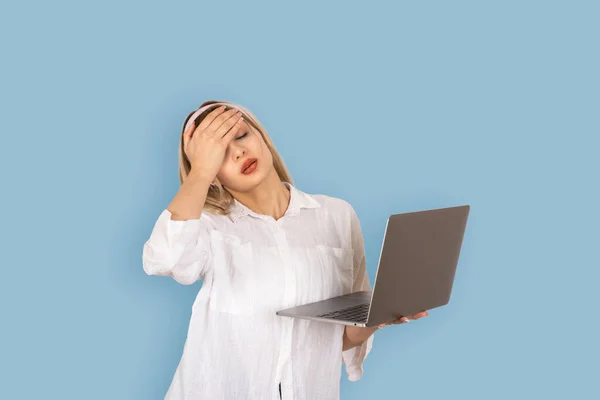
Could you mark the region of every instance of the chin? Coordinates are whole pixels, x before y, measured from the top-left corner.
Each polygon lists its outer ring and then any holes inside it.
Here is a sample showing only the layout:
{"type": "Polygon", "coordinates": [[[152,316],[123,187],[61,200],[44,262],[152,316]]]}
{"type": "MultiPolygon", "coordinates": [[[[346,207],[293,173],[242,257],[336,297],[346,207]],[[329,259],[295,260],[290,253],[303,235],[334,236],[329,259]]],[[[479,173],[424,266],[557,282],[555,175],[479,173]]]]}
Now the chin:
{"type": "Polygon", "coordinates": [[[222,185],[236,192],[245,192],[251,189],[264,180],[266,177],[261,174],[262,173],[258,169],[248,176],[240,174],[233,179],[228,180],[228,184],[222,185]]]}

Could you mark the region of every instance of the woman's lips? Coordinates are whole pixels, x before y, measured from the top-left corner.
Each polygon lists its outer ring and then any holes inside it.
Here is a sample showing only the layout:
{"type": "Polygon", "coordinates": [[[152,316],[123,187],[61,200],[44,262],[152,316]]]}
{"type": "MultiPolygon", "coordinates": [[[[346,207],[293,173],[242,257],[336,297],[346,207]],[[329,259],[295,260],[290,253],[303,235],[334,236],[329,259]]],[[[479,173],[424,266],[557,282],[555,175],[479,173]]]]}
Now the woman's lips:
{"type": "Polygon", "coordinates": [[[249,174],[253,172],[256,168],[257,164],[257,160],[256,159],[252,159],[248,164],[248,166],[243,168],[242,171],[243,174],[249,174]]]}

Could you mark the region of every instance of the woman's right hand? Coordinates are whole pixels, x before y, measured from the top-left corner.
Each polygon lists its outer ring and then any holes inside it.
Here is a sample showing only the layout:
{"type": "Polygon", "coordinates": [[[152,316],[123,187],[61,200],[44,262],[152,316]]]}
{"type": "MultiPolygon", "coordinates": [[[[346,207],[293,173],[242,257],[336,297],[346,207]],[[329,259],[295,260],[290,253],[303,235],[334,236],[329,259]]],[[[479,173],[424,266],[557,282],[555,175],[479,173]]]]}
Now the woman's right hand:
{"type": "Polygon", "coordinates": [[[215,178],[219,171],[224,160],[226,150],[230,141],[235,137],[235,133],[241,128],[242,114],[235,109],[224,111],[224,106],[216,109],[209,113],[203,120],[197,128],[194,123],[183,133],[184,145],[184,151],[190,162],[192,170],[205,174],[207,178],[211,181],[215,178]]]}

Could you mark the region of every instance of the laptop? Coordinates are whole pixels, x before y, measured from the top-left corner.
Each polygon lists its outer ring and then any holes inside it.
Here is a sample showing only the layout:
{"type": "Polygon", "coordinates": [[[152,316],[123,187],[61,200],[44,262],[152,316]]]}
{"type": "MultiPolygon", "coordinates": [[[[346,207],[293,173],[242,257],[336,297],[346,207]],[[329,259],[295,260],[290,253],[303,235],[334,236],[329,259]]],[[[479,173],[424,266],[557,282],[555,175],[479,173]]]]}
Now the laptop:
{"type": "Polygon", "coordinates": [[[443,306],[449,303],[470,207],[469,205],[459,206],[389,215],[387,222],[374,284],[372,291],[360,291],[320,301],[277,311],[276,315],[340,324],[364,327],[371,327],[402,317],[443,306]]]}

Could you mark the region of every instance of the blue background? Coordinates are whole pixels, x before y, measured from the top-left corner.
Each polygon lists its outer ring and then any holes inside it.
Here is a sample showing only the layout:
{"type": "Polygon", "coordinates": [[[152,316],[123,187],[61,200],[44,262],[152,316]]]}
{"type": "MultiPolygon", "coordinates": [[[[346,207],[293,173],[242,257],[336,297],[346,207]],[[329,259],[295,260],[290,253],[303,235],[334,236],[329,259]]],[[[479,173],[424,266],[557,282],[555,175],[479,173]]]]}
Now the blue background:
{"type": "Polygon", "coordinates": [[[168,278],[145,276],[140,253],[158,215],[178,191],[177,146],[184,117],[207,99],[228,100],[249,108],[266,126],[300,190],[343,198],[353,204],[363,225],[370,281],[374,280],[386,218],[393,213],[465,204],[472,205],[450,304],[411,324],[386,327],[378,332],[361,381],[350,383],[343,372],[341,399],[600,399],[600,390],[593,382],[599,371],[598,281],[600,277],[599,190],[599,3],[594,1],[469,1],[385,2],[251,2],[36,2],[5,4],[0,15],[2,54],[0,81],[2,190],[1,371],[1,399],[162,399],[181,356],[192,304],[202,282],[186,287],[168,278]]]}

